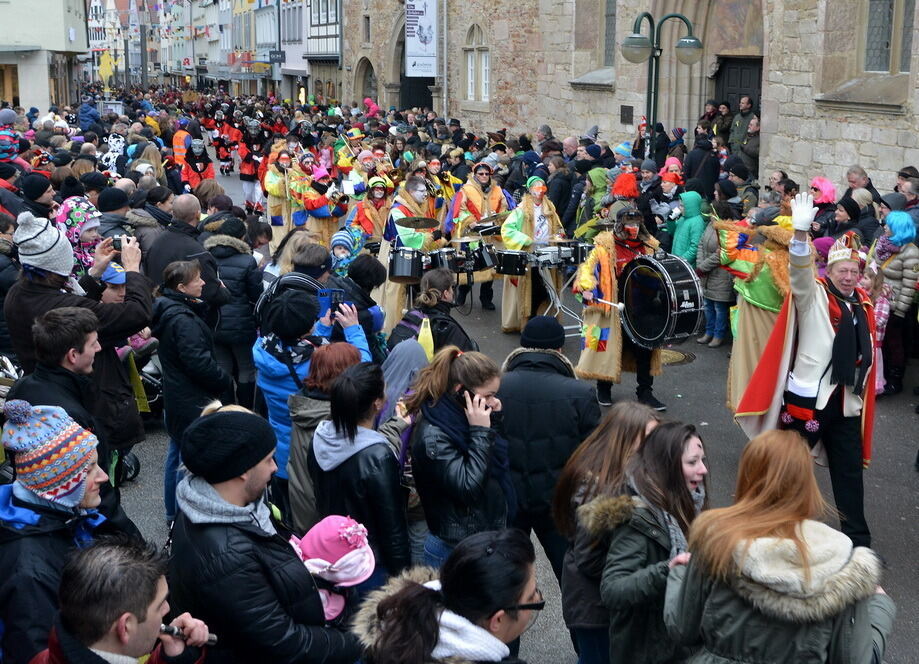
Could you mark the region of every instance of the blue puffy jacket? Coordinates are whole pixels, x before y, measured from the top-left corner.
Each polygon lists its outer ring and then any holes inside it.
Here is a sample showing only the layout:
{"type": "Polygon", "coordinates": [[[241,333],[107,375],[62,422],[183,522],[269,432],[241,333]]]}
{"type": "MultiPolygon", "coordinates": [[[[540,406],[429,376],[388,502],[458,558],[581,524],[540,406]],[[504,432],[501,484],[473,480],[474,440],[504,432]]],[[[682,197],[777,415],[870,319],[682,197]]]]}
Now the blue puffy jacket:
{"type": "MultiPolygon", "coordinates": [[[[257,372],[257,384],[265,399],[268,409],[268,419],[276,434],[277,442],[275,457],[278,468],[276,475],[283,479],[288,479],[287,469],[290,447],[291,422],[288,401],[289,396],[298,392],[309,371],[310,360],[292,366],[301,384],[295,384],[288,365],[277,358],[266,349],[266,337],[259,337],[253,347],[253,357],[257,372]]],[[[345,328],[345,339],[360,351],[362,361],[369,362],[372,358],[363,328],[359,324],[345,328]]],[[[333,328],[318,323],[315,330],[317,335],[328,338],[333,328]]]]}
{"type": "Polygon", "coordinates": [[[89,103],[82,103],[78,110],[78,124],[82,132],[90,130],[91,125],[95,123],[101,123],[101,118],[96,108],[89,103]]]}

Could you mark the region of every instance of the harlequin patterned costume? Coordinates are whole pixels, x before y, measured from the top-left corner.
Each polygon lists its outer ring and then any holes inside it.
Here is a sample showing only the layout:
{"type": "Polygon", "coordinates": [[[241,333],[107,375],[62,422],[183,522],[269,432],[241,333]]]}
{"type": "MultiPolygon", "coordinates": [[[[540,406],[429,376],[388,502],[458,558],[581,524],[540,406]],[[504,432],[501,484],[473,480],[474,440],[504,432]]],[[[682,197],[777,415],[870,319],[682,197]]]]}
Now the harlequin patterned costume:
{"type": "MultiPolygon", "coordinates": [[[[593,295],[592,301],[585,300],[582,330],[583,346],[576,369],[577,375],[581,378],[616,383],[620,383],[622,371],[637,372],[637,364],[628,344],[624,346],[619,311],[617,307],[601,303],[597,299],[618,303],[618,278],[626,264],[636,256],[653,254],[659,243],[650,236],[634,244],[619,240],[609,230],[596,234],[594,247],[583,264],[579,267],[574,289],[579,292],[590,291],[593,295]]],[[[659,349],[651,352],[651,376],[660,375],[662,366],[659,349]]]]}

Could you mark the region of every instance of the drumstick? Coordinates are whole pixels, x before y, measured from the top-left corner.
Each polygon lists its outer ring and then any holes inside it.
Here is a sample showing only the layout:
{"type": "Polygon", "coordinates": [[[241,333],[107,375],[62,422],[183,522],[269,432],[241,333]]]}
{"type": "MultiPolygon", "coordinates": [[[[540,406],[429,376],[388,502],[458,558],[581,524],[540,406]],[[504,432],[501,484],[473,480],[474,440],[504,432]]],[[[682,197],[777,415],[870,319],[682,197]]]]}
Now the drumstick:
{"type": "Polygon", "coordinates": [[[618,308],[620,312],[624,311],[625,307],[624,303],[617,303],[609,301],[604,300],[599,298],[594,298],[594,301],[604,304],[609,306],[618,308]]]}

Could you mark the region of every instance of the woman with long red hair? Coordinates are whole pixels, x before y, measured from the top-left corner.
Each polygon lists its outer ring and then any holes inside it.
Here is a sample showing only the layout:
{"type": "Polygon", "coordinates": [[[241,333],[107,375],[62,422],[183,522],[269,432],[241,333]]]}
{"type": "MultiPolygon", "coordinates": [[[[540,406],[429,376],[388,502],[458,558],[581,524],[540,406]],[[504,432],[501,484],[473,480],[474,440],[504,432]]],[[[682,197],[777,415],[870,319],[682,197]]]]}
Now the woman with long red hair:
{"type": "Polygon", "coordinates": [[[744,449],[740,462],[733,506],[700,513],[689,530],[689,564],[676,566],[668,576],[664,620],[671,638],[685,645],[702,647],[691,662],[881,662],[892,625],[896,607],[879,585],[882,562],[870,548],[855,547],[847,536],[816,519],[828,511],[813,471],[813,460],[803,438],[791,430],[771,430],[754,437],[744,449]]]}

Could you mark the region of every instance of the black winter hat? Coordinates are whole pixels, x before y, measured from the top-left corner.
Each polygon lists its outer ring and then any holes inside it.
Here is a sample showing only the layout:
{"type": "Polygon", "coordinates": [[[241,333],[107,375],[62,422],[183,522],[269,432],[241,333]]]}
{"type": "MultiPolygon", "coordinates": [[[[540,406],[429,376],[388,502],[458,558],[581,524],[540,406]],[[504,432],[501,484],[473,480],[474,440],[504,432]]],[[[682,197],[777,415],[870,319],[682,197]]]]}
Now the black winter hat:
{"type": "Polygon", "coordinates": [[[728,200],[737,196],[738,192],[736,185],[727,179],[717,181],[715,186],[719,189],[724,196],[725,200],[728,200]]]}
{"type": "Polygon", "coordinates": [[[267,420],[253,413],[228,411],[214,413],[197,419],[185,430],[181,445],[181,457],[184,464],[192,474],[199,476],[212,485],[238,477],[255,466],[276,448],[276,435],[267,420]]]}
{"type": "Polygon", "coordinates": [[[73,161],[73,157],[70,151],[62,150],[57,152],[52,156],[51,161],[56,167],[60,167],[69,165],[73,161]]]}
{"type": "Polygon", "coordinates": [[[75,196],[85,196],[85,188],[76,177],[70,175],[65,178],[60,187],[59,192],[62,201],[70,197],[75,196]]]}
{"type": "Polygon", "coordinates": [[[9,162],[0,162],[0,178],[5,180],[9,178],[13,175],[19,171],[9,162]]]}
{"type": "Polygon", "coordinates": [[[120,209],[125,207],[129,207],[129,199],[127,193],[120,189],[113,187],[107,187],[101,191],[98,197],[97,206],[99,211],[105,213],[120,209]]]}
{"type": "Polygon", "coordinates": [[[292,344],[311,331],[317,320],[319,311],[319,305],[317,296],[301,290],[290,289],[273,298],[267,305],[263,317],[263,327],[267,333],[275,333],[284,343],[292,344]]]}
{"type": "Polygon", "coordinates": [[[243,239],[246,234],[246,227],[244,222],[236,216],[230,216],[219,226],[219,233],[233,237],[237,239],[243,239]]]}
{"type": "Polygon", "coordinates": [[[34,201],[41,197],[51,186],[51,181],[46,177],[37,173],[32,173],[21,179],[20,188],[25,198],[29,200],[34,201]]]}
{"type": "Polygon", "coordinates": [[[108,178],[99,171],[90,171],[81,176],[80,180],[87,190],[88,191],[101,191],[108,187],[108,178]]]}
{"type": "Polygon", "coordinates": [[[860,209],[858,204],[854,199],[849,196],[845,196],[837,202],[837,206],[841,206],[849,216],[850,222],[854,224],[858,222],[860,215],[860,209]]]}
{"type": "Polygon", "coordinates": [[[729,173],[745,181],[749,179],[750,175],[749,170],[743,163],[734,163],[730,168],[729,173]]]}
{"type": "Polygon", "coordinates": [[[565,339],[565,330],[555,317],[547,316],[535,316],[528,321],[521,334],[520,342],[522,347],[527,348],[560,350],[564,345],[565,339]]]}

